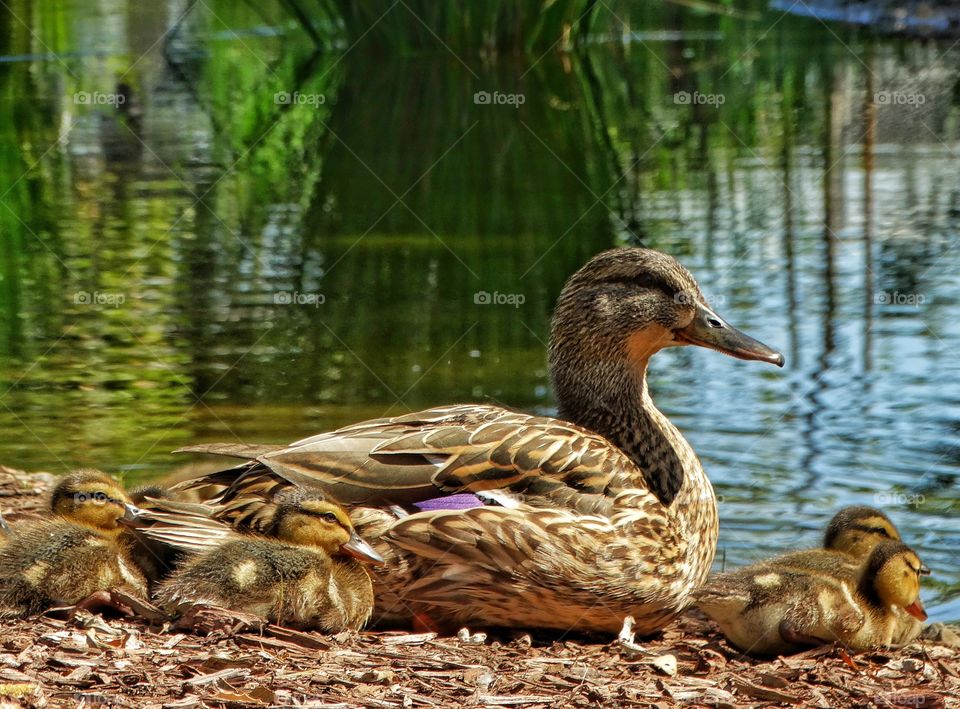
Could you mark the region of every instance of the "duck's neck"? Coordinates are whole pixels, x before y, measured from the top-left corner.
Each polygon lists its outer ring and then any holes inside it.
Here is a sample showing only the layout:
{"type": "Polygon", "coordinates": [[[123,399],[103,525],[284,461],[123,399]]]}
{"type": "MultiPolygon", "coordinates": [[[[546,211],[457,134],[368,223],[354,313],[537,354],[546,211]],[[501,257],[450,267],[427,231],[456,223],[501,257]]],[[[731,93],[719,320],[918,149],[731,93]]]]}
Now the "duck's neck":
{"type": "Polygon", "coordinates": [[[602,377],[595,380],[604,382],[602,387],[588,384],[581,379],[573,391],[558,391],[561,417],[602,435],[622,450],[637,466],[647,487],[665,505],[671,505],[685,489],[702,488],[704,484],[710,489],[701,465],[690,445],[675,426],[656,407],[648,391],[646,360],[640,366],[632,365],[606,369],[602,377]]]}
{"type": "MultiPolygon", "coordinates": [[[[683,563],[678,566],[678,582],[685,590],[695,588],[705,581],[713,561],[718,535],[718,513],[716,497],[700,462],[690,445],[675,426],[656,407],[648,391],[645,360],[638,366],[625,358],[617,362],[580,359],[577,369],[561,367],[553,368],[555,389],[560,405],[560,417],[602,435],[626,454],[636,466],[636,472],[624,471],[634,481],[626,480],[624,488],[644,488],[654,494],[667,509],[671,530],[681,541],[683,563]],[[579,376],[567,376],[570,371],[577,371],[579,376]]],[[[649,534],[649,518],[642,510],[640,515],[625,514],[622,519],[627,524],[635,524],[635,534],[649,534]]],[[[645,565],[641,574],[650,573],[645,565]]]]}

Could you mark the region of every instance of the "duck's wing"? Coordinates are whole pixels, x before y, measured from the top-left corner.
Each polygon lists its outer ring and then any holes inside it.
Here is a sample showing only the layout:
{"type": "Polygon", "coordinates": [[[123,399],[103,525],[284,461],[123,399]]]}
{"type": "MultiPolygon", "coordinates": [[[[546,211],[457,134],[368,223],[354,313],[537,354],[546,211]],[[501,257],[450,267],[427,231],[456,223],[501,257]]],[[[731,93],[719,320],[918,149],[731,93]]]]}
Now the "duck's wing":
{"type": "MultiPolygon", "coordinates": [[[[614,494],[627,487],[635,487],[636,466],[621,452],[601,436],[557,419],[529,415],[491,406],[465,405],[436,408],[396,417],[371,420],[302,440],[281,449],[267,450],[248,463],[180,484],[181,489],[214,484],[230,484],[217,502],[232,511],[217,514],[241,525],[254,507],[270,503],[278,493],[292,486],[325,491],[346,505],[408,505],[455,493],[507,490],[525,504],[566,508],[585,514],[611,514],[614,494]]],[[[222,444],[193,450],[243,457],[251,447],[222,444]]]]}
{"type": "Polygon", "coordinates": [[[236,535],[235,531],[214,517],[215,508],[204,504],[152,498],[147,497],[144,504],[149,506],[140,508],[134,518],[129,524],[137,535],[152,541],[161,543],[181,552],[192,553],[199,553],[215,547],[236,535]]]}
{"type": "Polygon", "coordinates": [[[173,452],[190,452],[205,453],[245,459],[254,459],[285,448],[281,445],[259,444],[229,443],[214,443],[210,444],[198,444],[181,448],[173,452]]]}

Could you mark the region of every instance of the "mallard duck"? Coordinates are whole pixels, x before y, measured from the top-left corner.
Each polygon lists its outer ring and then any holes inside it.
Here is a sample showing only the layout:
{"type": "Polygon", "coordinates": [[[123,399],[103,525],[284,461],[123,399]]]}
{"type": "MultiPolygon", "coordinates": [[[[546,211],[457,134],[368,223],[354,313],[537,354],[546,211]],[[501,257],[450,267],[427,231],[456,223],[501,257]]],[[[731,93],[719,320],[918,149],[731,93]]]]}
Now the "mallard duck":
{"type": "Polygon", "coordinates": [[[181,487],[227,486],[215,501],[218,518],[240,528],[260,529],[270,521],[274,495],[293,488],[326,490],[349,506],[358,531],[387,559],[386,570],[376,575],[377,620],[386,623],[416,622],[438,629],[455,629],[464,625],[555,628],[618,632],[626,615],[634,616],[636,633],[650,634],[663,626],[687,606],[693,591],[706,580],[715,552],[718,529],[716,497],[698,458],[678,429],[655,407],[646,383],[649,358],[666,347],[697,345],[743,359],[783,365],[781,354],[730,326],[710,307],[692,275],[671,256],[645,248],[617,248],[598,254],[566,281],[553,315],[549,361],[560,417],[535,416],[485,404],[443,406],[401,416],[366,421],[284,446],[216,444],[183,449],[249,459],[248,463],[186,483],[181,487]],[[443,510],[444,499],[463,493],[474,495],[474,507],[443,510]]]}
{"type": "Polygon", "coordinates": [[[0,547],[0,614],[7,616],[27,616],[56,605],[117,606],[110,601],[109,589],[121,589],[143,598],[147,595],[146,579],[131,557],[130,543],[119,520],[133,511],[126,493],[113,479],[99,471],[83,470],[63,477],[53,489],[50,504],[55,518],[16,524],[5,546],[0,547]]]}
{"type": "Polygon", "coordinates": [[[205,604],[256,614],[279,624],[334,633],[346,629],[359,629],[367,622],[373,609],[373,582],[360,560],[379,563],[383,560],[355,532],[346,511],[332,500],[301,492],[285,496],[276,506],[271,524],[264,536],[236,536],[190,558],[159,587],[156,598],[164,606],[174,610],[187,605],[205,604]]]}
{"type": "Polygon", "coordinates": [[[927,571],[915,552],[901,542],[885,541],[875,546],[853,581],[841,566],[837,573],[827,565],[809,569],[777,563],[777,559],[751,565],[732,572],[715,575],[696,595],[698,607],[719,626],[729,641],[744,652],[755,655],[787,654],[815,645],[839,641],[854,651],[891,644],[897,629],[898,617],[895,609],[900,608],[922,622],[927,617],[919,597],[919,577],[927,571]]]}

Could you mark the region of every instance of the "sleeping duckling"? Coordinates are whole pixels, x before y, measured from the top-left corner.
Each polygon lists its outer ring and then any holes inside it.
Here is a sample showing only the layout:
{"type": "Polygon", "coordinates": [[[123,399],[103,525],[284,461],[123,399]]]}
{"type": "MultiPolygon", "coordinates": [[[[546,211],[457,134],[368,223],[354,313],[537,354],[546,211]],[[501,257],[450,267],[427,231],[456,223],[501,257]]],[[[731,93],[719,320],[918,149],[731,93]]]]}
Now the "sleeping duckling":
{"type": "MultiPolygon", "coordinates": [[[[856,505],[843,508],[834,515],[826,529],[822,548],[788,553],[772,559],[769,563],[782,567],[792,567],[816,573],[823,572],[836,578],[841,577],[854,585],[859,577],[864,562],[876,546],[885,541],[901,541],[901,535],[891,520],[880,510],[868,506],[856,505]]],[[[915,618],[896,608],[895,613],[898,617],[892,643],[898,645],[906,644],[919,636],[924,625],[915,618]]]]}
{"type": "Polygon", "coordinates": [[[194,604],[206,604],[253,613],[279,624],[334,633],[347,629],[360,629],[369,618],[373,608],[372,580],[360,561],[383,562],[378,554],[356,534],[345,510],[331,499],[299,493],[279,501],[267,536],[241,536],[193,557],[161,585],[157,595],[158,603],[169,608],[194,604]]]}
{"type": "Polygon", "coordinates": [[[886,541],[877,545],[852,583],[844,570],[834,575],[827,566],[814,570],[778,565],[776,559],[715,576],[697,593],[697,606],[717,623],[730,642],[744,652],[755,655],[788,654],[816,645],[837,641],[856,651],[891,643],[897,626],[896,608],[900,608],[921,621],[927,617],[919,598],[919,578],[926,570],[916,553],[900,542],[886,541]]]}
{"type": "Polygon", "coordinates": [[[56,605],[78,605],[89,608],[106,605],[123,610],[109,600],[109,589],[122,589],[135,595],[147,596],[146,580],[130,556],[130,543],[119,521],[130,512],[130,504],[125,492],[114,480],[99,471],[82,470],[62,478],[53,490],[50,505],[55,519],[17,524],[6,544],[0,547],[0,616],[21,617],[37,613],[56,605]]]}

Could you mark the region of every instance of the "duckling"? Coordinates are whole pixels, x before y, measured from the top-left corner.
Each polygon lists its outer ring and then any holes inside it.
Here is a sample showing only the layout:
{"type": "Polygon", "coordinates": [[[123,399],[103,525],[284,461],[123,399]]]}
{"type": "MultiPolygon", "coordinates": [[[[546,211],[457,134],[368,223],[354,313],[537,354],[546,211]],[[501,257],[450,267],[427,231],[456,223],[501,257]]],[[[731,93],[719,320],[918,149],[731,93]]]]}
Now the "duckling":
{"type": "MultiPolygon", "coordinates": [[[[823,548],[793,552],[779,556],[769,562],[782,568],[789,567],[816,573],[825,573],[829,576],[841,577],[853,584],[859,577],[864,562],[876,546],[885,541],[902,541],[899,531],[886,514],[875,508],[859,505],[845,507],[838,511],[827,526],[823,541],[823,548]]],[[[898,619],[892,644],[899,645],[908,643],[920,635],[924,625],[915,618],[897,608],[894,612],[898,619]]],[[[929,570],[924,567],[924,572],[928,574],[929,570]]]]}
{"type": "Polygon", "coordinates": [[[157,594],[158,602],[169,609],[195,604],[206,604],[257,614],[272,622],[304,629],[315,629],[330,633],[361,628],[370,617],[374,602],[371,578],[360,561],[383,562],[382,558],[356,533],[346,512],[338,503],[318,494],[311,495],[301,491],[281,498],[265,536],[238,536],[192,558],[172,574],[160,587],[157,594]]]}
{"type": "Polygon", "coordinates": [[[754,655],[788,654],[815,645],[838,641],[855,651],[892,643],[897,627],[896,607],[922,621],[927,617],[919,597],[919,578],[926,569],[914,551],[900,542],[886,541],[876,545],[853,583],[843,571],[834,576],[827,567],[813,570],[777,565],[776,560],[754,564],[732,572],[716,575],[697,593],[696,602],[700,609],[718,624],[729,641],[744,652],[754,655]]]}
{"type": "Polygon", "coordinates": [[[63,477],[52,491],[50,507],[56,518],[18,524],[13,530],[6,544],[0,547],[0,617],[22,617],[35,614],[55,605],[78,605],[90,608],[105,605],[124,610],[109,600],[109,589],[122,589],[137,596],[147,596],[146,578],[130,557],[130,539],[119,522],[131,509],[128,496],[115,481],[100,471],[83,470],[63,477]]]}

